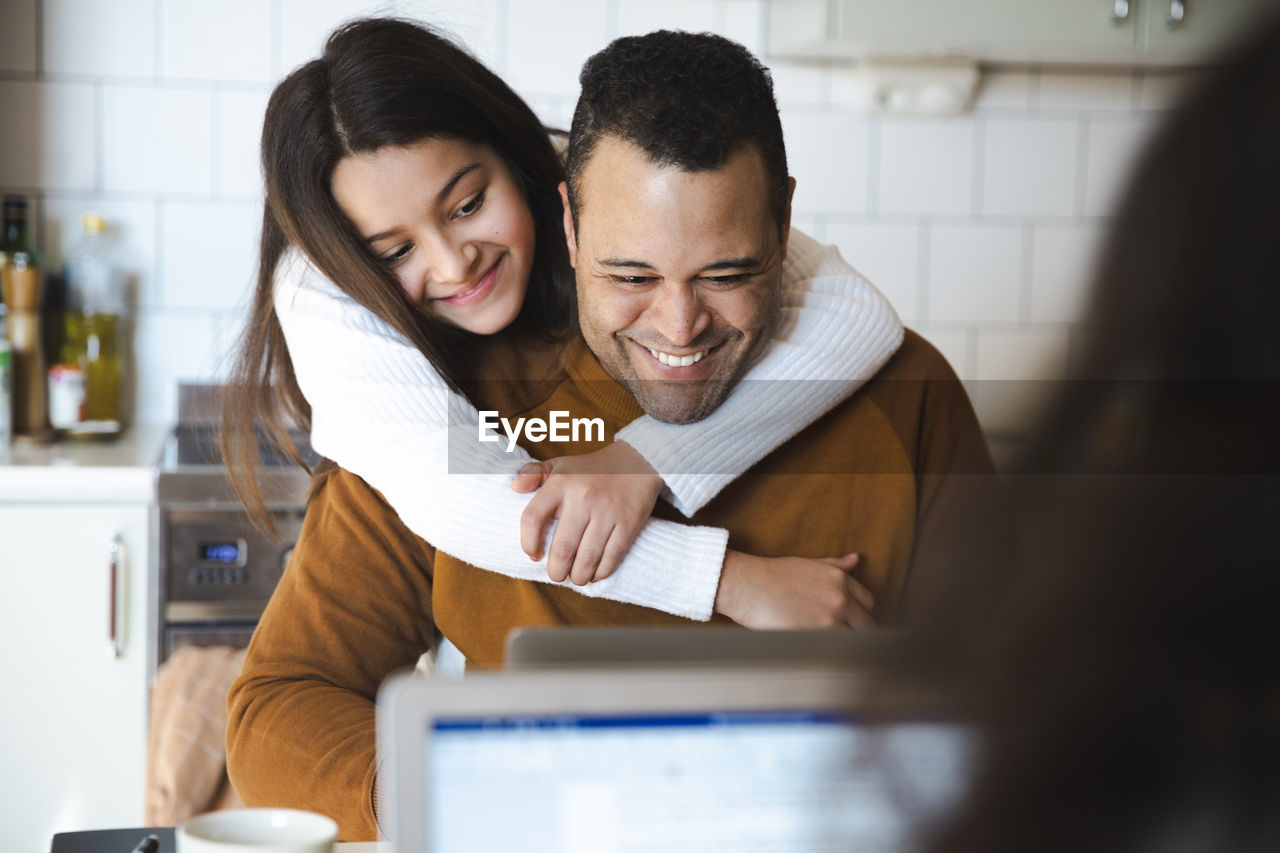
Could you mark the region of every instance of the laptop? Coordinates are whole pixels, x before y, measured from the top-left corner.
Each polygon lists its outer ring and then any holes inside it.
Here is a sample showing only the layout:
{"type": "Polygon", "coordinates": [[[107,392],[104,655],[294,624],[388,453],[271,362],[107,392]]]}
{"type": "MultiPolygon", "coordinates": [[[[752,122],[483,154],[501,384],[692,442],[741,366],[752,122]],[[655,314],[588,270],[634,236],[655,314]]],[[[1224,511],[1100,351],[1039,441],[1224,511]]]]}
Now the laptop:
{"type": "Polygon", "coordinates": [[[830,629],[752,631],[733,627],[689,627],[531,627],[515,629],[508,635],[505,652],[505,666],[508,671],[582,666],[604,668],[632,665],[644,666],[800,664],[824,664],[853,667],[884,666],[900,646],[900,632],[882,629],[868,632],[830,629]]]}
{"type": "Polygon", "coordinates": [[[616,851],[807,851],[852,850],[902,853],[959,799],[973,746],[970,732],[939,697],[926,691],[874,687],[845,667],[789,666],[479,673],[457,680],[406,674],[390,678],[378,696],[380,802],[387,805],[384,826],[398,853],[457,853],[492,850],[612,853],[616,851]]]}

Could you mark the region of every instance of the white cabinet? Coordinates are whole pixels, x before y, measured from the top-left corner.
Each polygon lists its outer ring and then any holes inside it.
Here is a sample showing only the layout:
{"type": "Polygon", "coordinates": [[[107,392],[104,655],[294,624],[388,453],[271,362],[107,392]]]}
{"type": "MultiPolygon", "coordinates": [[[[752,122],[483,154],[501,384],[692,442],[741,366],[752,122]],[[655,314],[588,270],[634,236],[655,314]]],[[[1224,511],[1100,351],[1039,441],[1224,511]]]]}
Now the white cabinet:
{"type": "Polygon", "coordinates": [[[151,511],[147,501],[5,500],[0,494],[0,618],[5,660],[5,698],[0,708],[0,747],[6,791],[0,803],[6,850],[45,851],[56,831],[141,825],[147,722],[147,662],[152,641],[148,623],[148,571],[151,543],[151,511]]]}
{"type": "Polygon", "coordinates": [[[769,55],[781,57],[834,58],[889,57],[920,59],[951,57],[989,62],[1117,65],[1190,64],[1203,61],[1259,14],[1280,8],[1280,0],[770,0],[768,10],[769,55]]]}

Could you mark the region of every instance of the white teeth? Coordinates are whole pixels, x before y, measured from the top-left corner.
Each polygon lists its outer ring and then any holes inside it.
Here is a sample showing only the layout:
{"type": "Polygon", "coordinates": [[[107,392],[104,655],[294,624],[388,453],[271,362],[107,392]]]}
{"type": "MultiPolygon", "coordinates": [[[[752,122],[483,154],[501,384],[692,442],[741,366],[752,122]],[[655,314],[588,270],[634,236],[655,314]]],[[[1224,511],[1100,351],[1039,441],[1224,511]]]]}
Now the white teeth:
{"type": "Polygon", "coordinates": [[[704,358],[708,354],[706,350],[691,354],[682,356],[673,355],[650,348],[646,347],[653,357],[666,366],[679,367],[691,366],[704,358]]]}

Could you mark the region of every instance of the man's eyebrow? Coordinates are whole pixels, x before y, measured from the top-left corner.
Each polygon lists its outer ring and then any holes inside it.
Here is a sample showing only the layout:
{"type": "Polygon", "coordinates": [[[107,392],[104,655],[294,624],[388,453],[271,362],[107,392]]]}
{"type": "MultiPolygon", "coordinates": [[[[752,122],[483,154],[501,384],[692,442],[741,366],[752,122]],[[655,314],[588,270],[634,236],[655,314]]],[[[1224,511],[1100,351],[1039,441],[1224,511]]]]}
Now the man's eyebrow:
{"type": "MultiPolygon", "coordinates": [[[[728,270],[753,269],[761,266],[761,261],[754,257],[739,257],[725,259],[713,262],[702,268],[701,272],[728,270]]],[[[628,268],[655,269],[653,265],[645,261],[622,258],[608,257],[599,261],[603,266],[628,268]]]]}
{"type": "Polygon", "coordinates": [[[657,269],[651,264],[644,261],[618,257],[608,257],[600,260],[599,263],[604,266],[611,267],[640,268],[652,270],[657,269]]]}
{"type": "Polygon", "coordinates": [[[739,257],[717,261],[710,264],[703,268],[703,272],[736,269],[753,269],[761,266],[761,262],[758,258],[752,257],[739,257]]]}
{"type": "MultiPolygon", "coordinates": [[[[461,168],[455,173],[436,195],[436,205],[442,204],[452,192],[460,181],[473,171],[481,168],[481,164],[477,162],[461,168]]],[[[396,233],[400,228],[396,227],[374,234],[366,239],[366,244],[373,244],[396,233]]]]}

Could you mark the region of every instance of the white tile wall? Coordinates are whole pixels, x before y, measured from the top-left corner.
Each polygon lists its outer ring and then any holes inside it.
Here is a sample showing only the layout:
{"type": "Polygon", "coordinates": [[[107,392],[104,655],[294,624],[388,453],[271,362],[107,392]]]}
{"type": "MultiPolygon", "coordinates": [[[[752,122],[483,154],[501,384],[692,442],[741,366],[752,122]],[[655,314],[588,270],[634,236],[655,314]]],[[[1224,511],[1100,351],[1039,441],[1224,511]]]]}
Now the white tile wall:
{"type": "Polygon", "coordinates": [[[269,92],[267,87],[252,91],[220,91],[215,94],[214,111],[214,191],[221,195],[260,198],[263,190],[258,145],[269,92]]]}
{"type": "Polygon", "coordinates": [[[618,0],[618,18],[616,36],[641,34],[660,29],[686,30],[694,32],[711,31],[717,28],[716,3],[705,0],[618,0]]]}
{"type": "Polygon", "coordinates": [[[996,216],[1036,217],[1072,216],[1076,208],[1080,129],[1077,122],[1071,119],[1038,117],[1022,119],[990,119],[984,125],[980,202],[983,213],[996,216]]]}
{"type": "Polygon", "coordinates": [[[865,222],[829,224],[821,238],[840,247],[842,253],[858,271],[874,283],[889,299],[905,323],[913,324],[922,319],[920,301],[921,283],[921,226],[914,224],[865,222]]]}
{"type": "Polygon", "coordinates": [[[82,0],[42,0],[43,22],[41,35],[43,71],[54,74],[76,74],[100,77],[152,77],[156,72],[156,4],[154,0],[97,0],[87,3],[82,0]]]}
{"type": "Polygon", "coordinates": [[[782,107],[789,168],[797,183],[793,202],[799,211],[837,214],[851,211],[862,212],[868,208],[868,188],[871,178],[868,166],[871,141],[871,123],[865,118],[847,114],[810,111],[790,111],[782,107]]]}
{"type": "Polygon", "coordinates": [[[134,346],[140,419],[171,420],[176,413],[178,381],[199,380],[226,374],[221,370],[226,354],[225,341],[217,334],[222,326],[222,318],[207,311],[181,311],[165,308],[142,313],[137,317],[134,346]]]}
{"type": "MultiPolygon", "coordinates": [[[[55,263],[78,232],[79,215],[91,207],[105,212],[137,284],[141,419],[169,418],[175,379],[216,377],[239,333],[244,289],[253,276],[261,194],[256,148],[266,98],[278,78],[318,53],[326,35],[341,21],[364,14],[393,13],[439,24],[506,77],[548,123],[568,126],[582,60],[618,35],[661,27],[717,30],[759,52],[763,44],[764,0],[142,0],[5,0],[0,35],[0,100],[7,114],[29,116],[25,132],[0,132],[0,189],[32,195],[43,247],[55,263]]],[[[1194,74],[1183,71],[1064,70],[1034,67],[1002,68],[986,73],[972,113],[952,119],[908,119],[860,114],[848,70],[836,64],[772,64],[797,185],[795,225],[839,245],[851,262],[883,287],[905,318],[935,343],[962,376],[1017,379],[1043,375],[1067,340],[1075,340],[1091,257],[1130,161],[1149,129],[1194,74]]],[[[996,424],[1004,403],[981,414],[996,424]]]]}
{"type": "Polygon", "coordinates": [[[271,7],[278,12],[273,20],[277,55],[274,69],[277,77],[282,77],[299,65],[318,56],[330,31],[345,20],[366,15],[393,14],[397,11],[393,2],[339,0],[275,0],[271,7]]]}
{"type": "Polygon", "coordinates": [[[160,36],[161,74],[164,78],[268,82],[272,80],[271,53],[271,4],[255,0],[221,0],[215,3],[192,3],[187,0],[162,0],[160,36]]]}
{"type": "Polygon", "coordinates": [[[720,2],[719,7],[719,16],[717,32],[742,44],[759,56],[763,49],[763,29],[762,24],[766,12],[765,0],[734,0],[734,2],[720,2]]]}
{"type": "Polygon", "coordinates": [[[102,105],[102,189],[113,192],[161,194],[208,194],[213,190],[212,123],[214,92],[209,87],[138,85],[104,86],[102,105]]]}
{"type": "Polygon", "coordinates": [[[508,34],[506,79],[517,92],[570,95],[577,92],[578,75],[584,61],[611,38],[609,13],[614,5],[591,0],[562,0],[555,4],[516,2],[508,6],[508,34]]]}
{"type": "Polygon", "coordinates": [[[260,232],[261,204],[225,201],[216,203],[163,203],[160,215],[160,226],[164,246],[160,271],[160,304],[169,307],[226,310],[249,304],[246,296],[254,279],[255,259],[253,250],[245,251],[244,247],[255,247],[260,232]]]}
{"type": "Polygon", "coordinates": [[[972,121],[952,119],[886,119],[881,122],[879,143],[878,198],[880,212],[887,214],[899,213],[917,215],[965,215],[973,212],[974,205],[975,125],[972,121]]]}
{"type": "Polygon", "coordinates": [[[927,292],[925,316],[929,323],[977,324],[990,323],[1002,324],[1019,322],[1023,276],[1023,230],[1020,226],[1000,225],[939,225],[931,228],[929,236],[927,292]]]}

